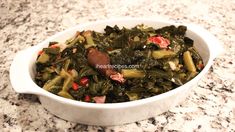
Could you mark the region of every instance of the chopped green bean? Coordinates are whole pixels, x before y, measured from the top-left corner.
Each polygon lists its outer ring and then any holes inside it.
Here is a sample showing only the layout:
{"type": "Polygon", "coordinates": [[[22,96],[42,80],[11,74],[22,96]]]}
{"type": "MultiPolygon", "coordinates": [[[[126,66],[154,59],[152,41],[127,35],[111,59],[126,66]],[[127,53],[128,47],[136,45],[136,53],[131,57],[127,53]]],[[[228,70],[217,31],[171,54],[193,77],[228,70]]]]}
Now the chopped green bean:
{"type": "Polygon", "coordinates": [[[71,88],[72,87],[72,83],[73,81],[72,77],[67,77],[64,81],[62,89],[64,91],[68,91],[70,87],[71,88]]]}
{"type": "Polygon", "coordinates": [[[71,75],[74,79],[78,78],[78,72],[74,69],[71,70],[71,75]]]}
{"type": "Polygon", "coordinates": [[[63,91],[61,91],[57,94],[62,97],[64,97],[70,99],[74,99],[68,92],[61,90],[63,91]]]}
{"type": "Polygon", "coordinates": [[[54,55],[59,54],[60,50],[60,47],[55,47],[57,48],[45,48],[42,50],[46,52],[44,53],[51,54],[56,54],[54,55]]]}
{"type": "Polygon", "coordinates": [[[161,50],[157,50],[152,52],[152,57],[155,59],[159,59],[171,57],[176,55],[173,51],[169,50],[163,50],[165,49],[161,50]]]}
{"type": "Polygon", "coordinates": [[[188,81],[195,77],[198,73],[199,72],[188,72],[187,74],[186,81],[188,81]]]}
{"type": "Polygon", "coordinates": [[[196,72],[196,68],[194,64],[193,60],[189,51],[185,51],[187,52],[184,52],[183,57],[184,63],[186,66],[188,71],[195,72],[196,72]]]}
{"type": "Polygon", "coordinates": [[[80,35],[79,35],[67,45],[69,46],[67,47],[70,47],[77,43],[77,42],[81,43],[85,41],[84,37],[80,35]]]}
{"type": "Polygon", "coordinates": [[[62,69],[60,73],[60,76],[64,78],[71,77],[71,75],[63,69],[62,69]]]}
{"type": "Polygon", "coordinates": [[[65,62],[64,66],[64,70],[67,71],[69,67],[71,60],[69,59],[68,58],[65,62]]]}
{"type": "Polygon", "coordinates": [[[62,89],[65,91],[66,91],[70,90],[68,89],[71,88],[73,80],[73,77],[67,72],[63,69],[62,69],[60,73],[60,76],[64,78],[65,79],[63,85],[62,89]]]}
{"type": "Polygon", "coordinates": [[[54,79],[50,80],[49,80],[44,84],[43,88],[48,91],[50,91],[50,89],[52,86],[57,84],[61,82],[62,78],[61,76],[56,76],[54,79]]]}
{"type": "Polygon", "coordinates": [[[94,42],[92,36],[92,31],[88,31],[90,30],[87,31],[86,30],[83,34],[86,39],[87,44],[90,45],[94,44],[94,42]]]}
{"type": "Polygon", "coordinates": [[[95,48],[96,45],[93,40],[92,33],[92,31],[88,30],[87,32],[86,30],[83,34],[84,38],[85,37],[87,45],[86,43],[85,47],[87,49],[94,46],[95,48]]]}
{"type": "Polygon", "coordinates": [[[133,40],[136,42],[141,40],[140,39],[138,36],[137,36],[135,36],[133,40]]]}
{"type": "Polygon", "coordinates": [[[137,93],[127,92],[126,93],[127,97],[128,95],[129,100],[134,101],[132,100],[137,100],[139,98],[137,93]]]}
{"type": "Polygon", "coordinates": [[[75,35],[67,40],[66,41],[65,43],[68,45],[72,43],[77,37],[79,34],[80,36],[80,32],[78,30],[75,35]]]}
{"type": "Polygon", "coordinates": [[[62,90],[61,87],[62,86],[53,85],[55,86],[52,86],[49,90],[49,92],[56,94],[62,90]]]}
{"type": "Polygon", "coordinates": [[[42,79],[46,81],[47,80],[51,77],[51,74],[49,72],[45,72],[44,74],[43,72],[42,79]]]}
{"type": "Polygon", "coordinates": [[[145,77],[145,73],[141,70],[133,69],[122,69],[121,72],[123,75],[123,77],[128,78],[141,78],[145,77]]]}
{"type": "Polygon", "coordinates": [[[155,70],[151,70],[148,72],[148,76],[149,76],[157,78],[163,78],[169,80],[173,77],[173,73],[174,72],[161,70],[157,69],[153,69],[155,70]]]}
{"type": "Polygon", "coordinates": [[[40,63],[45,63],[49,61],[50,57],[49,55],[44,52],[39,56],[40,57],[36,60],[40,63]]]}

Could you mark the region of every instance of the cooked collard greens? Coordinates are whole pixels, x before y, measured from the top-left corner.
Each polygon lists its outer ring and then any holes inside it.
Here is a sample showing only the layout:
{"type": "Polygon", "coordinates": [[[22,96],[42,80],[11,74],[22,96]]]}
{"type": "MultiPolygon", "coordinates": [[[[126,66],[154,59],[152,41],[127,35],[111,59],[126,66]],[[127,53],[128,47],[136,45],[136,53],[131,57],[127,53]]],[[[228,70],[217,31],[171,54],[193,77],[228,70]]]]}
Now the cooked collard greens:
{"type": "Polygon", "coordinates": [[[199,54],[193,46],[194,41],[190,38],[185,36],[187,29],[186,25],[177,27],[173,25],[164,27],[157,29],[141,24],[130,29],[123,27],[113,26],[106,26],[103,33],[87,30],[88,31],[77,32],[74,36],[63,43],[55,42],[50,42],[48,47],[44,48],[38,53],[38,57],[36,63],[36,75],[35,80],[37,84],[44,89],[52,93],[63,97],[80,101],[98,103],[114,103],[131,101],[146,98],[160,94],[176,88],[184,84],[193,78],[203,69],[204,65],[202,59],[199,54]]]}

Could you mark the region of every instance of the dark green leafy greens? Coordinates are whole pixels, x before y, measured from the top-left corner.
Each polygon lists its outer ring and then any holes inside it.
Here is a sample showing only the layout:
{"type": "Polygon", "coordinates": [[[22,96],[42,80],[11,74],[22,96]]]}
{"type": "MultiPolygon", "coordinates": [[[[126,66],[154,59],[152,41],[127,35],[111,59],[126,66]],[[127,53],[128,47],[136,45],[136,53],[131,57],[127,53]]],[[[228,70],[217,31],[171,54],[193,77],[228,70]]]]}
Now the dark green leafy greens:
{"type": "Polygon", "coordinates": [[[173,25],[155,29],[142,24],[129,29],[124,27],[120,29],[118,26],[111,27],[107,25],[103,33],[92,31],[92,36],[88,38],[85,34],[85,32],[78,32],[71,38],[66,41],[64,45],[57,42],[51,42],[47,48],[43,48],[39,53],[36,64],[36,72],[35,82],[41,87],[54,94],[68,98],[80,101],[102,103],[113,103],[131,101],[146,98],[166,92],[182,85],[196,76],[204,67],[202,59],[199,54],[193,46],[193,40],[185,36],[187,29],[185,26],[179,26],[177,27],[173,25]],[[88,64],[87,56],[89,47],[93,47],[107,54],[110,60],[111,65],[118,66],[113,68],[125,77],[125,83],[118,83],[102,74],[94,67],[88,64]]]}

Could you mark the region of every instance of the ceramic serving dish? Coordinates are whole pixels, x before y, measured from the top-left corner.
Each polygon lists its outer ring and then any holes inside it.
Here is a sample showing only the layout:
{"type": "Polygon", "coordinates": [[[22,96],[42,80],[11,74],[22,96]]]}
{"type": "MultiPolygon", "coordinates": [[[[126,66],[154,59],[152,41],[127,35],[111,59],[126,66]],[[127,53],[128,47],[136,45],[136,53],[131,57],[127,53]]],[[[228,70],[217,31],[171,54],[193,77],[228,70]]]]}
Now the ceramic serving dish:
{"type": "Polygon", "coordinates": [[[213,60],[220,52],[222,48],[217,39],[206,30],[198,26],[189,24],[181,24],[151,19],[127,18],[129,19],[116,19],[92,22],[79,25],[59,33],[49,38],[37,45],[24,50],[17,53],[10,68],[10,78],[12,86],[17,93],[21,93],[34,94],[38,96],[42,106],[44,107],[53,114],[63,119],[74,122],[91,125],[98,125],[102,126],[117,125],[134,122],[152,117],[164,112],[177,105],[185,99],[192,88],[197,86],[197,82],[206,74],[213,62],[213,60]],[[64,98],[53,94],[41,88],[34,83],[35,63],[37,57],[37,53],[44,47],[47,47],[50,41],[54,41],[63,42],[74,35],[76,31],[88,30],[94,30],[102,33],[107,24],[111,26],[117,25],[121,28],[123,26],[129,28],[136,26],[138,24],[143,24],[157,28],[170,25],[186,25],[188,29],[186,35],[194,40],[194,45],[197,50],[203,59],[205,67],[195,78],[183,85],[175,89],[159,95],[148,98],[135,101],[120,103],[99,104],[82,102],[64,98]]]}

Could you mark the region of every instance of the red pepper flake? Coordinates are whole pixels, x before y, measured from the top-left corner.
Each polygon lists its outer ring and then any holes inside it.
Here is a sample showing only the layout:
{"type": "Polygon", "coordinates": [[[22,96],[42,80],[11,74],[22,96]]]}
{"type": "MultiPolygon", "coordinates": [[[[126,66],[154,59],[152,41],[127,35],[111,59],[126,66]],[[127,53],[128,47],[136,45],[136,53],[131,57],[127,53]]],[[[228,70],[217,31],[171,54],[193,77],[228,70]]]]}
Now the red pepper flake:
{"type": "Polygon", "coordinates": [[[42,50],[41,49],[38,53],[38,55],[40,55],[45,51],[42,50]]]}
{"type": "Polygon", "coordinates": [[[80,79],[80,85],[85,86],[87,87],[89,82],[89,81],[88,77],[84,77],[80,79]]]}
{"type": "Polygon", "coordinates": [[[167,39],[163,37],[159,36],[156,36],[148,38],[148,42],[153,43],[157,45],[161,48],[167,48],[167,47],[170,43],[171,42],[167,39]]]}
{"type": "Polygon", "coordinates": [[[198,67],[200,70],[204,68],[204,66],[201,62],[200,64],[199,62],[198,67]]]}
{"type": "Polygon", "coordinates": [[[86,102],[90,102],[91,101],[91,97],[89,95],[85,95],[85,97],[84,101],[86,102]]]}
{"type": "Polygon", "coordinates": [[[73,82],[72,87],[75,91],[78,90],[79,86],[77,83],[73,82]]]}

